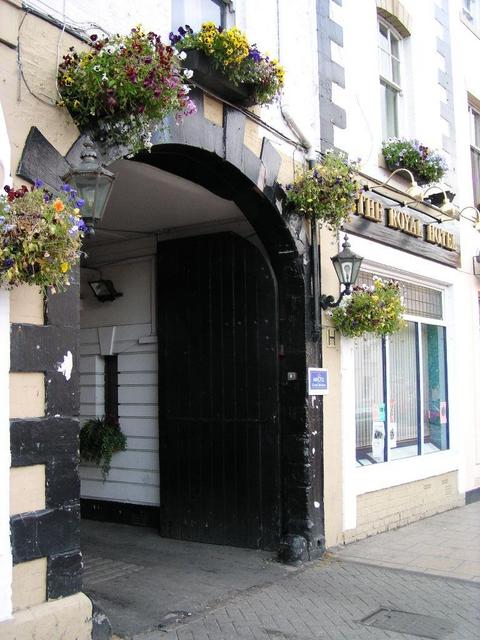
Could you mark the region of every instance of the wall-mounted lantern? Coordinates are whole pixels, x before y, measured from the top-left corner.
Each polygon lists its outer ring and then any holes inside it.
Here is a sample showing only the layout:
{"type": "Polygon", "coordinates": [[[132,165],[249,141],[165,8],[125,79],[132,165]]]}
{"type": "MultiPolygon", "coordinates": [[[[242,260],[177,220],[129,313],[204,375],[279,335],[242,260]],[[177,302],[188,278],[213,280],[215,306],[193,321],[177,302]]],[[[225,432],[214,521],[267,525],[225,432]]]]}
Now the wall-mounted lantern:
{"type": "Polygon", "coordinates": [[[115,175],[103,167],[98,161],[92,140],[88,136],[83,144],[83,149],[80,155],[81,160],[79,164],[72,166],[68,172],[62,178],[63,181],[69,184],[76,189],[78,193],[78,197],[84,200],[84,204],[82,210],[82,216],[89,224],[93,225],[102,219],[113,185],[115,175]]]}
{"type": "Polygon", "coordinates": [[[342,251],[335,256],[331,258],[333,264],[340,284],[344,286],[336,303],[333,296],[321,295],[320,300],[321,307],[325,310],[330,307],[334,307],[338,306],[345,295],[350,295],[352,292],[351,288],[356,282],[360,269],[363,257],[357,255],[351,251],[347,234],[345,234],[342,251]]]}

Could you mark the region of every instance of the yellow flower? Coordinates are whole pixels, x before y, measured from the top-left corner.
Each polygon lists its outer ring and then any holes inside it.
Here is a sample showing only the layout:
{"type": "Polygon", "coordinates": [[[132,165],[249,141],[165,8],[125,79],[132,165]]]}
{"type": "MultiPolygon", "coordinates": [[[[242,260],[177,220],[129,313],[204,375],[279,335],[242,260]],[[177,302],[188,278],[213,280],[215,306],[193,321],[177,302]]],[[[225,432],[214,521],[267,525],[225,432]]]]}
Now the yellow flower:
{"type": "Polygon", "coordinates": [[[70,266],[68,263],[64,262],[60,264],[60,268],[62,272],[62,273],[66,273],[70,268],[70,266]]]}

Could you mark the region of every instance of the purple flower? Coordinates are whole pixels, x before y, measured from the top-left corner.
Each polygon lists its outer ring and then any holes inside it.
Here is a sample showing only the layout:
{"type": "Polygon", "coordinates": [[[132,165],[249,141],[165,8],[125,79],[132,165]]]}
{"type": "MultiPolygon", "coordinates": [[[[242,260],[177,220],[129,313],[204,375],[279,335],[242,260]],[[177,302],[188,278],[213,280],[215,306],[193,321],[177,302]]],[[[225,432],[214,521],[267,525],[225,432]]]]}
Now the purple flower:
{"type": "Polygon", "coordinates": [[[35,188],[39,188],[43,187],[44,183],[42,180],[38,179],[36,179],[34,183],[35,188]]]}
{"type": "Polygon", "coordinates": [[[252,45],[249,50],[249,52],[248,57],[257,63],[261,62],[262,58],[262,57],[260,53],[256,47],[256,45],[252,45]]]}
{"type": "Polygon", "coordinates": [[[14,263],[14,259],[12,258],[8,258],[4,260],[3,265],[3,269],[7,269],[11,267],[14,263]]]}
{"type": "Polygon", "coordinates": [[[84,206],[85,202],[85,200],[81,198],[78,198],[76,202],[76,206],[80,208],[84,206]]]}
{"type": "Polygon", "coordinates": [[[183,27],[179,27],[178,30],[178,32],[183,38],[186,34],[186,32],[184,28],[183,27]]]}
{"type": "Polygon", "coordinates": [[[62,184],[62,191],[68,193],[72,190],[71,189],[70,185],[66,184],[62,184]]]}
{"type": "Polygon", "coordinates": [[[78,228],[81,232],[88,233],[90,228],[89,227],[85,222],[84,220],[79,220],[77,224],[78,228]]]}

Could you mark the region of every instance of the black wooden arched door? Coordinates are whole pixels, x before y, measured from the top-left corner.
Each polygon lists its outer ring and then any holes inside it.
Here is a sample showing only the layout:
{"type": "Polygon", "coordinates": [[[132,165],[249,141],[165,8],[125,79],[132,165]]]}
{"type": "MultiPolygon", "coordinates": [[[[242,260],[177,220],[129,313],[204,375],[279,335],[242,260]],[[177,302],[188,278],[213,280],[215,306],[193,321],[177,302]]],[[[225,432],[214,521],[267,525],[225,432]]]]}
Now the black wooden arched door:
{"type": "Polygon", "coordinates": [[[259,250],[247,241],[233,234],[224,233],[158,243],[159,416],[161,518],[160,533],[166,537],[248,547],[276,548],[279,537],[279,423],[276,283],[272,272],[259,250]]]}

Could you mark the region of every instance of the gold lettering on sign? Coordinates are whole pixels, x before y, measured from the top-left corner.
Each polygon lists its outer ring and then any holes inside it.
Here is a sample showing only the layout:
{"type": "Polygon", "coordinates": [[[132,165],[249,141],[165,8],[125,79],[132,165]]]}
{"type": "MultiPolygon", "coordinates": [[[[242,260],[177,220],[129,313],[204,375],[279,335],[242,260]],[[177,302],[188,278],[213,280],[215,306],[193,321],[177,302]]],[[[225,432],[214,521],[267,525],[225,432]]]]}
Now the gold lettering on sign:
{"type": "Polygon", "coordinates": [[[453,234],[442,229],[435,224],[431,224],[426,226],[426,236],[425,238],[427,242],[443,247],[449,250],[455,250],[455,245],[454,238],[453,234]]]}
{"type": "Polygon", "coordinates": [[[377,201],[361,195],[356,202],[356,214],[374,222],[383,222],[383,207],[381,203],[377,201]]]}
{"type": "Polygon", "coordinates": [[[419,219],[398,209],[391,208],[386,210],[387,214],[387,225],[392,228],[400,230],[410,235],[418,237],[423,237],[423,224],[419,219]]]}

